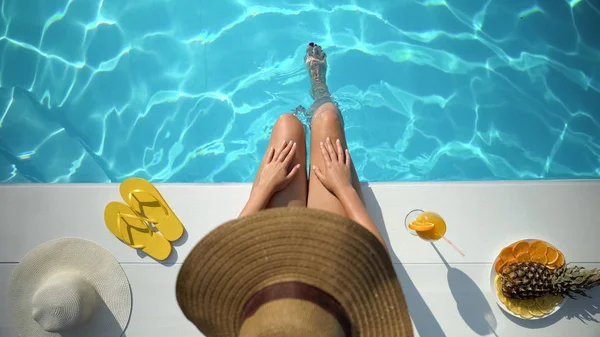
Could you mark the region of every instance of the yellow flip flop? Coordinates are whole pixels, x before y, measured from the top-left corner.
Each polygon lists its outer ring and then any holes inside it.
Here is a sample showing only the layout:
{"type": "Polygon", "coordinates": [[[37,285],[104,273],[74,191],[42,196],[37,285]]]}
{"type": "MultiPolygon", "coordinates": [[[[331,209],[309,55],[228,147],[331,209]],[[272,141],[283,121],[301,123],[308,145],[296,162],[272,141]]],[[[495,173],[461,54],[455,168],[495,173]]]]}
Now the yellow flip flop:
{"type": "Polygon", "coordinates": [[[184,229],[183,225],[156,188],[147,180],[140,178],[129,178],[122,182],[120,186],[120,192],[122,197],[138,216],[142,216],[148,221],[154,224],[160,233],[169,241],[176,241],[183,235],[184,229]]]}
{"type": "Polygon", "coordinates": [[[107,228],[119,239],[128,245],[133,248],[140,249],[150,256],[158,260],[164,260],[170,255],[172,248],[171,244],[159,233],[153,231],[131,208],[124,204],[117,202],[110,202],[105,208],[104,217],[107,228]]]}

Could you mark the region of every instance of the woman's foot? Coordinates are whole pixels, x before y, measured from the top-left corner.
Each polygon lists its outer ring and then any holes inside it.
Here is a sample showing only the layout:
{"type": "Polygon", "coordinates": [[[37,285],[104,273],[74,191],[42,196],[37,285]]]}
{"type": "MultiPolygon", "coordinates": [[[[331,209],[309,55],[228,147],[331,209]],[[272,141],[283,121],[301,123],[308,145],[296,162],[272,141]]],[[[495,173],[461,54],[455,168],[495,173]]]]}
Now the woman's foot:
{"type": "Polygon", "coordinates": [[[311,88],[310,93],[314,100],[330,95],[326,82],[327,58],[325,53],[320,46],[312,42],[309,42],[304,60],[311,80],[311,88]]]}

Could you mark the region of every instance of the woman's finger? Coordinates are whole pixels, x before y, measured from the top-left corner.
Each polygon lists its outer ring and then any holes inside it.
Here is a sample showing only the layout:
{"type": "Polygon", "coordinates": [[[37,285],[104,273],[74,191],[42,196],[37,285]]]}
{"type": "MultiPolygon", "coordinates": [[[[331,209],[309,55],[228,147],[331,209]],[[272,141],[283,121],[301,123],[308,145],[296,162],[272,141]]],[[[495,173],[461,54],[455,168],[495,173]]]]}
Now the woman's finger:
{"type": "Polygon", "coordinates": [[[285,179],[287,180],[291,180],[296,175],[299,170],[301,166],[300,164],[296,164],[288,174],[285,179]]]}
{"type": "Polygon", "coordinates": [[[278,159],[281,152],[285,147],[287,145],[287,141],[284,140],[280,146],[276,149],[274,154],[273,159],[276,160],[278,159]]]}
{"type": "Polygon", "coordinates": [[[336,153],[331,140],[329,137],[327,137],[326,142],[327,149],[332,160],[336,159],[336,153]]]}
{"type": "Polygon", "coordinates": [[[265,161],[266,163],[270,163],[273,159],[275,152],[275,148],[271,146],[266,152],[265,155],[265,161]]]}
{"type": "Polygon", "coordinates": [[[342,147],[340,139],[337,139],[336,143],[338,160],[341,163],[345,162],[344,161],[345,153],[342,147]]]}
{"type": "Polygon", "coordinates": [[[292,148],[294,144],[294,142],[293,141],[289,141],[283,148],[278,157],[278,161],[283,162],[292,148]]]}
{"type": "Polygon", "coordinates": [[[294,159],[297,148],[297,144],[294,142],[291,147],[291,148],[284,159],[283,162],[286,168],[287,167],[288,167],[292,160],[294,159]]]}
{"type": "Polygon", "coordinates": [[[322,142],[320,142],[320,147],[322,156],[325,162],[331,162],[331,158],[329,153],[325,147],[324,143],[322,142]]]}
{"type": "Polygon", "coordinates": [[[316,177],[317,177],[323,184],[324,176],[320,170],[316,165],[313,165],[313,172],[314,172],[316,177]]]}
{"type": "Polygon", "coordinates": [[[345,151],[345,163],[348,168],[352,167],[351,166],[351,158],[349,152],[349,151],[347,148],[345,151]]]}

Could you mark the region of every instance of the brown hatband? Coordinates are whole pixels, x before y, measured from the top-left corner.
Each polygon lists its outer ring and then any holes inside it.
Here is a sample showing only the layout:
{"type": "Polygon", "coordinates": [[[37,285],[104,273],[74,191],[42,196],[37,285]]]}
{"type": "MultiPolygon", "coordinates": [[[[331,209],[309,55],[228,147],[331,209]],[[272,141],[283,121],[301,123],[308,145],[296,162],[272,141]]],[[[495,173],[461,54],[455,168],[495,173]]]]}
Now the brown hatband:
{"type": "Polygon", "coordinates": [[[280,299],[300,299],[314,303],[334,316],[342,328],[346,337],[352,337],[350,320],[346,312],[340,303],[331,295],[316,287],[300,282],[291,281],[273,284],[262,289],[250,297],[244,306],[240,316],[240,326],[243,325],[244,321],[255,313],[263,304],[280,299]]]}

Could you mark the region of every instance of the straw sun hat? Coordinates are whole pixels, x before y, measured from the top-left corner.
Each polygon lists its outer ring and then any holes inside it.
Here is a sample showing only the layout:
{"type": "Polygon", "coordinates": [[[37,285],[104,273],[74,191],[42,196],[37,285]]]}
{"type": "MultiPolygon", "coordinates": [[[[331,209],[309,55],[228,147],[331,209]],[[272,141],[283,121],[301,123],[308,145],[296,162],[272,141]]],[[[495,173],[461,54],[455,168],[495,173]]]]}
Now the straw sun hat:
{"type": "Polygon", "coordinates": [[[91,241],[75,238],[63,238],[44,243],[27,254],[15,268],[9,288],[9,308],[15,326],[21,337],[120,337],[128,323],[131,310],[131,292],[128,280],[123,270],[117,261],[108,251],[91,241]]]}
{"type": "Polygon", "coordinates": [[[184,314],[206,337],[314,337],[405,337],[413,335],[411,322],[401,288],[390,259],[384,247],[373,234],[352,220],[329,212],[304,208],[278,208],[270,209],[223,224],[204,237],[191,252],[182,265],[176,285],[177,300],[184,314]]]}

